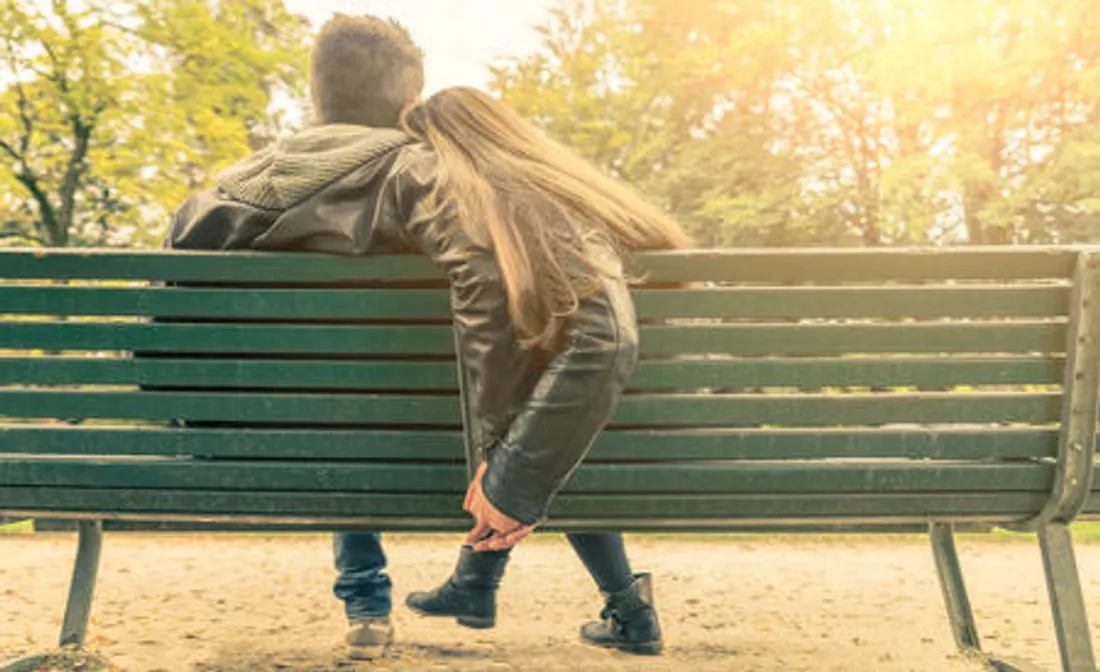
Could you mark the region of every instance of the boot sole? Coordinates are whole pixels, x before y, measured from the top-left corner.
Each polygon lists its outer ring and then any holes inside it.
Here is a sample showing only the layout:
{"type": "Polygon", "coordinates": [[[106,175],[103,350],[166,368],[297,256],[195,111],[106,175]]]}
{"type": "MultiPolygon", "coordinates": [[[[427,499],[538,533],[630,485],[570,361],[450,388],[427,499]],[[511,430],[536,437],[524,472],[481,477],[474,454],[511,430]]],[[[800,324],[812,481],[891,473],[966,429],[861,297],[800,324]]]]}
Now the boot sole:
{"type": "Polygon", "coordinates": [[[615,650],[633,655],[656,656],[661,654],[663,650],[663,642],[633,643],[605,643],[595,642],[582,637],[581,641],[590,645],[609,650],[615,650]]]}
{"type": "Polygon", "coordinates": [[[456,622],[460,625],[472,629],[490,629],[495,627],[495,619],[490,617],[474,617],[465,616],[461,617],[456,617],[456,622]]]}
{"type": "Polygon", "coordinates": [[[463,627],[480,630],[487,629],[495,628],[495,617],[463,616],[456,616],[452,614],[439,614],[424,611],[410,605],[407,605],[410,610],[423,617],[434,618],[454,618],[457,624],[463,627]]]}
{"type": "Polygon", "coordinates": [[[370,645],[358,646],[348,645],[346,654],[349,659],[360,661],[371,661],[384,659],[387,655],[389,650],[389,645],[370,645]]]}

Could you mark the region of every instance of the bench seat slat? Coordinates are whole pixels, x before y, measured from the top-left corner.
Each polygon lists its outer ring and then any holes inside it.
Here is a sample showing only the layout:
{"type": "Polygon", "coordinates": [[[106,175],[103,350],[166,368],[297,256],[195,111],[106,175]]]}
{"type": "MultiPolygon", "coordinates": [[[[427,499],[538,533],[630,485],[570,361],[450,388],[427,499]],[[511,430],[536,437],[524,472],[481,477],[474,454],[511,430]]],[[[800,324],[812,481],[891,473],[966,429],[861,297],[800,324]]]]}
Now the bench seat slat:
{"type": "MultiPolygon", "coordinates": [[[[1047,423],[1057,421],[1061,396],[1054,392],[990,392],[982,393],[933,393],[761,395],[712,394],[634,395],[623,397],[611,424],[639,428],[668,427],[728,427],[770,425],[791,426],[856,426],[904,423],[1047,423]]],[[[57,418],[65,420],[95,418],[125,420],[172,420],[285,423],[459,426],[461,422],[459,403],[454,396],[269,393],[191,393],[185,392],[0,390],[0,417],[35,419],[57,418]]]]}
{"type": "MultiPolygon", "coordinates": [[[[555,518],[614,519],[630,530],[630,521],[643,528],[674,526],[676,519],[714,519],[727,525],[787,519],[800,521],[857,519],[864,520],[926,521],[933,518],[982,519],[1008,521],[1034,515],[1049,495],[1038,492],[938,492],[921,494],[898,494],[788,495],[773,493],[746,495],[560,495],[551,507],[550,528],[555,518]]],[[[462,495],[305,493],[183,490],[109,490],[93,488],[38,488],[0,487],[0,499],[10,511],[37,511],[49,518],[48,512],[102,512],[108,517],[124,517],[128,514],[156,514],[156,519],[193,519],[222,514],[254,517],[293,516],[304,518],[340,517],[349,518],[375,516],[393,518],[385,529],[398,529],[412,517],[429,517],[451,522],[426,527],[446,529],[469,528],[469,518],[461,515],[462,495]]]]}
{"type": "MultiPolygon", "coordinates": [[[[896,318],[1054,317],[1067,315],[1069,288],[1055,285],[930,286],[862,287],[745,287],[698,289],[637,290],[633,292],[640,319],[691,318],[896,318]]],[[[124,316],[176,318],[297,319],[451,319],[447,289],[274,289],[226,291],[218,288],[77,286],[42,285],[38,286],[0,286],[0,306],[5,313],[24,315],[124,316]]]]}
{"type": "MultiPolygon", "coordinates": [[[[370,326],[326,325],[98,323],[46,322],[0,322],[0,348],[64,350],[119,350],[179,353],[318,353],[372,355],[454,355],[454,338],[451,326],[375,325],[370,326]]],[[[745,356],[788,355],[802,356],[862,353],[1064,353],[1066,325],[1055,322],[974,322],[970,323],[668,325],[641,327],[642,356],[723,353],[745,356]]]]}
{"type": "MultiPolygon", "coordinates": [[[[670,430],[645,431],[615,430],[603,433],[589,454],[588,461],[761,460],[836,458],[985,459],[1053,458],[1057,454],[1058,429],[1048,428],[919,429],[903,430],[864,429],[670,430]]],[[[0,453],[67,455],[191,455],[232,458],[347,460],[354,459],[410,459],[443,460],[464,458],[463,436],[457,431],[353,431],[327,430],[322,435],[310,430],[105,428],[61,427],[54,425],[0,425],[0,453]]]]}
{"type": "MultiPolygon", "coordinates": [[[[863,462],[835,463],[807,462],[783,463],[707,462],[613,465],[584,464],[566,485],[564,493],[785,493],[936,492],[968,489],[975,492],[1016,491],[1050,491],[1055,467],[1051,464],[1021,463],[978,464],[863,462]]],[[[179,459],[117,458],[84,458],[56,459],[8,457],[0,459],[0,485],[12,486],[150,488],[229,490],[464,493],[467,483],[464,463],[434,464],[374,461],[370,463],[306,461],[250,462],[179,459]]]]}
{"type": "MultiPolygon", "coordinates": [[[[0,385],[123,385],[290,389],[366,389],[457,390],[456,366],[453,361],[295,361],[268,359],[174,359],[70,357],[0,357],[0,385]]],[[[949,387],[959,385],[1060,385],[1064,357],[1014,356],[1008,357],[881,357],[757,359],[687,361],[643,360],[629,383],[632,389],[674,389],[780,387],[819,388],[829,386],[949,387]]]]}

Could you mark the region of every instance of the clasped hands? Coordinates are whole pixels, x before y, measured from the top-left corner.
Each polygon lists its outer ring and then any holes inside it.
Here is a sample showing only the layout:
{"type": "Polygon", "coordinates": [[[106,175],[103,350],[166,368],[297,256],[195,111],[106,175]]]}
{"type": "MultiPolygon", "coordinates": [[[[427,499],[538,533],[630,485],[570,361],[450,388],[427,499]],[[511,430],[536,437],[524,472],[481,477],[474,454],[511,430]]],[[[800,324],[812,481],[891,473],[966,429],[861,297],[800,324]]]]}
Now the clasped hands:
{"type": "Polygon", "coordinates": [[[494,506],[485,495],[482,486],[482,480],[487,468],[486,463],[481,463],[467,491],[463,508],[475,518],[475,524],[467,538],[467,543],[473,545],[475,551],[490,551],[511,549],[534,531],[536,525],[525,525],[507,515],[494,506]]]}

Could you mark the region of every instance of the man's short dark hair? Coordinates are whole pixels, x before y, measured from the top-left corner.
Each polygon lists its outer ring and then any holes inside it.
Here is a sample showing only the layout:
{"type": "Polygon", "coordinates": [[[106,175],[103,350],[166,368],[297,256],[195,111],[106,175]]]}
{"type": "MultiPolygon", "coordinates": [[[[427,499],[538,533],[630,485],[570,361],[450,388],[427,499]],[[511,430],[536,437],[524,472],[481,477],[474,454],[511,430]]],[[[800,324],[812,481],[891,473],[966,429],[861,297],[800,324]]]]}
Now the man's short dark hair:
{"type": "Polygon", "coordinates": [[[420,95],[424,84],[423,54],[403,27],[395,22],[372,16],[356,16],[337,14],[321,28],[312,56],[311,69],[311,83],[316,120],[323,124],[339,123],[378,127],[398,127],[402,110],[420,95]]]}

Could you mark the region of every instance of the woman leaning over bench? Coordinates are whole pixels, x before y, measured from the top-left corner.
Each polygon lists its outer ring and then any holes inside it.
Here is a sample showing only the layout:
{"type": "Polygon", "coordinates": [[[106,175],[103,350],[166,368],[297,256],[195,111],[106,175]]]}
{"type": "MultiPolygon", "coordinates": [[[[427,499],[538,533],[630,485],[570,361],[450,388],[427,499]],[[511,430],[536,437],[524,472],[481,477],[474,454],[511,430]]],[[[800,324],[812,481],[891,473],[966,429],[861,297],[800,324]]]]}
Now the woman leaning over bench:
{"type": "MultiPolygon", "coordinates": [[[[424,615],[453,617],[468,627],[492,627],[495,617],[495,594],[512,546],[529,534],[545,516],[550,501],[576,468],[608,421],[638,358],[638,329],[620,258],[620,251],[684,248],[690,243],[683,229],[621,185],[544,136],[497,100],[471,88],[443,90],[410,110],[405,118],[407,132],[423,143],[406,148],[398,159],[407,169],[394,171],[396,205],[407,208],[404,230],[390,232],[432,257],[448,270],[460,352],[466,367],[481,464],[467,493],[466,507],[477,519],[451,577],[434,591],[409,595],[408,606],[424,615]]],[[[570,534],[568,538],[607,599],[602,622],[587,624],[581,634],[591,643],[637,653],[659,653],[662,643],[648,576],[632,574],[620,533],[570,534]]]]}

